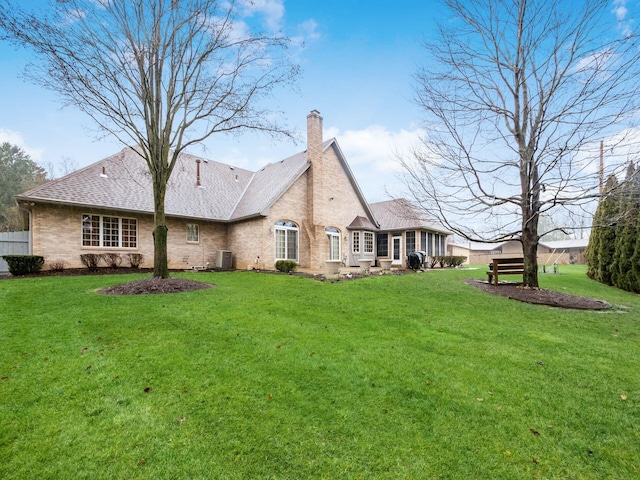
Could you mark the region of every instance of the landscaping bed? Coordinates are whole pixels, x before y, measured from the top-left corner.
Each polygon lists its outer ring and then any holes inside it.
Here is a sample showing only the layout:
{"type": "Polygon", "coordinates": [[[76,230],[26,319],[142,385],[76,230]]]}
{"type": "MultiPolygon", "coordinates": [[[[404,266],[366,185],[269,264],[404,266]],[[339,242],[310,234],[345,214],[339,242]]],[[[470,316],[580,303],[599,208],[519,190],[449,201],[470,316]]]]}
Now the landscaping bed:
{"type": "Polygon", "coordinates": [[[610,304],[605,301],[549,290],[529,288],[524,287],[520,284],[511,282],[507,282],[501,283],[497,286],[484,280],[471,279],[466,282],[484,291],[492,294],[506,297],[524,302],[562,308],[590,310],[602,310],[610,308],[610,304]]]}

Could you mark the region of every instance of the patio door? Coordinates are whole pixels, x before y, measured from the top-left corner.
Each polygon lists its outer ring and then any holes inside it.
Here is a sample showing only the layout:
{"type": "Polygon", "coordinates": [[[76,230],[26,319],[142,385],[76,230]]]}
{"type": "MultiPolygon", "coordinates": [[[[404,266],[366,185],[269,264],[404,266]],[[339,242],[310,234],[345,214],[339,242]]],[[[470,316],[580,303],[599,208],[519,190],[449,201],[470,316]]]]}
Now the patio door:
{"type": "Polygon", "coordinates": [[[392,239],[392,265],[402,265],[402,236],[393,236],[392,239]]]}

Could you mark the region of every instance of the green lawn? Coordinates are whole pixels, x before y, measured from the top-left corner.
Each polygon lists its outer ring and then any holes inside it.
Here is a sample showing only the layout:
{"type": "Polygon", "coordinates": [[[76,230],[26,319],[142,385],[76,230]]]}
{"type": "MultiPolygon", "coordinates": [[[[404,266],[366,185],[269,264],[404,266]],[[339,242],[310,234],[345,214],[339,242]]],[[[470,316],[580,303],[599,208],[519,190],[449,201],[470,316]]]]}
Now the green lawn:
{"type": "Polygon", "coordinates": [[[491,296],[463,283],[464,278],[484,276],[485,267],[472,271],[431,271],[420,274],[375,277],[331,284],[298,277],[247,272],[179,274],[215,284],[216,288],[183,294],[128,297],[102,296],[95,289],[143,277],[138,275],[13,279],[0,281],[0,478],[7,479],[310,479],[407,479],[640,478],[640,297],[587,280],[582,266],[561,267],[561,274],[541,276],[541,286],[610,301],[615,307],[604,313],[552,309],[491,296]]]}

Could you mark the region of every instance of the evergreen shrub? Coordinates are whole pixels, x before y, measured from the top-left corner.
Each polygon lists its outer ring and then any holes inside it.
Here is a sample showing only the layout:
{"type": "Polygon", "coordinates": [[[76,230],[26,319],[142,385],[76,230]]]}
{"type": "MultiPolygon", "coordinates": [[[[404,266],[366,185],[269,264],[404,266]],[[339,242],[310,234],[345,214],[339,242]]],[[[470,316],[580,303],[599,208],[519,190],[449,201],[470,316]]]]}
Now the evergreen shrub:
{"type": "Polygon", "coordinates": [[[15,276],[25,275],[31,273],[35,273],[39,271],[44,264],[44,257],[33,255],[6,255],[2,257],[7,263],[11,274],[15,276]]]}
{"type": "Polygon", "coordinates": [[[277,270],[285,273],[294,272],[297,267],[297,263],[293,260],[278,260],[275,264],[276,271],[277,270]]]}

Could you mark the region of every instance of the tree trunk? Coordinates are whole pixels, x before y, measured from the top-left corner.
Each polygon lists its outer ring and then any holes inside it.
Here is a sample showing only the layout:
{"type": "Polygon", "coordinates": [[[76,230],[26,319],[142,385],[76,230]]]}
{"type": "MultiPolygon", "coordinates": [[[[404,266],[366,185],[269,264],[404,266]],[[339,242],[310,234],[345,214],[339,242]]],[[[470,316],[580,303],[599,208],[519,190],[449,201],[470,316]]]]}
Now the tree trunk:
{"type": "Polygon", "coordinates": [[[156,225],[153,232],[154,244],[154,277],[159,278],[169,278],[167,244],[167,235],[168,229],[166,225],[156,225]]]}
{"type": "Polygon", "coordinates": [[[154,227],[153,235],[154,243],[154,278],[169,278],[167,240],[168,228],[166,224],[165,211],[165,204],[164,200],[166,188],[166,184],[164,187],[157,185],[154,188],[154,200],[155,204],[154,227]]]}
{"type": "MultiPolygon", "coordinates": [[[[539,167],[534,155],[535,147],[533,140],[529,143],[524,143],[524,135],[518,134],[516,138],[520,145],[520,166],[521,198],[521,213],[522,217],[521,232],[521,240],[523,252],[524,266],[523,283],[525,287],[539,288],[537,252],[539,239],[538,232],[540,209],[540,196],[539,167]]],[[[526,126],[519,131],[526,132],[526,126]]],[[[525,104],[525,111],[529,106],[525,104]]],[[[528,116],[524,115],[526,121],[528,116]]]]}
{"type": "Polygon", "coordinates": [[[523,282],[526,287],[539,288],[538,277],[538,269],[537,252],[538,246],[537,223],[536,218],[532,218],[528,222],[523,220],[522,237],[522,244],[524,263],[524,267],[523,282]]]}

